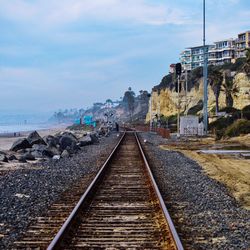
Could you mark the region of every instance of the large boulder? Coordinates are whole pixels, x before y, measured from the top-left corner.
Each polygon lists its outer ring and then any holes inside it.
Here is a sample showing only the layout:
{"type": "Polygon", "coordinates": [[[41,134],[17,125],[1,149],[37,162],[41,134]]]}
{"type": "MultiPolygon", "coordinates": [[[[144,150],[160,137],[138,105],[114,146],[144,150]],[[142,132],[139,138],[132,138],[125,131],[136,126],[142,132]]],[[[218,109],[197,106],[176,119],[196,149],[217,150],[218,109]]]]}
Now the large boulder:
{"type": "Polygon", "coordinates": [[[61,152],[62,151],[66,149],[69,149],[72,153],[76,151],[78,149],[77,146],[78,140],[75,138],[71,136],[65,135],[64,135],[60,138],[59,143],[61,152]]]}
{"type": "Polygon", "coordinates": [[[51,135],[47,135],[49,136],[46,136],[43,138],[47,145],[49,146],[56,147],[59,143],[59,138],[51,135]]]}
{"type": "Polygon", "coordinates": [[[35,159],[35,156],[30,153],[26,153],[22,156],[27,162],[27,160],[32,161],[36,160],[35,159]]]}
{"type": "Polygon", "coordinates": [[[17,157],[13,154],[11,154],[8,159],[10,161],[17,160],[17,157]]]}
{"type": "Polygon", "coordinates": [[[33,131],[35,132],[30,133],[27,139],[31,146],[35,144],[41,144],[46,145],[46,143],[42,138],[37,132],[38,131],[33,131]]]}
{"type": "Polygon", "coordinates": [[[42,144],[38,145],[40,144],[34,144],[32,147],[32,149],[31,154],[36,158],[43,158],[44,156],[43,152],[47,149],[47,146],[46,146],[42,144]]]}
{"type": "Polygon", "coordinates": [[[31,144],[29,142],[26,138],[22,138],[24,139],[19,139],[13,143],[13,144],[10,150],[12,151],[16,151],[24,149],[31,148],[31,144]]]}
{"type": "Polygon", "coordinates": [[[60,151],[55,147],[48,146],[47,148],[42,151],[43,156],[49,157],[51,158],[56,155],[60,155],[60,151]]]}
{"type": "Polygon", "coordinates": [[[98,134],[96,133],[91,133],[90,136],[94,144],[95,143],[99,143],[99,141],[98,134]]]}
{"type": "Polygon", "coordinates": [[[82,147],[84,146],[93,144],[93,140],[90,134],[88,134],[79,139],[79,146],[82,147]]]}
{"type": "Polygon", "coordinates": [[[19,157],[18,160],[20,163],[26,163],[28,161],[26,160],[24,155],[23,155],[19,157]]]}
{"type": "Polygon", "coordinates": [[[0,151],[0,162],[8,162],[8,159],[5,153],[0,151]]]}
{"type": "Polygon", "coordinates": [[[78,141],[77,140],[77,138],[73,133],[65,131],[65,132],[62,133],[61,136],[66,136],[72,138],[72,140],[78,141]]]}
{"type": "Polygon", "coordinates": [[[31,152],[37,151],[41,152],[47,148],[48,146],[41,144],[42,145],[36,144],[35,143],[32,147],[31,151],[33,151],[31,152]]]}

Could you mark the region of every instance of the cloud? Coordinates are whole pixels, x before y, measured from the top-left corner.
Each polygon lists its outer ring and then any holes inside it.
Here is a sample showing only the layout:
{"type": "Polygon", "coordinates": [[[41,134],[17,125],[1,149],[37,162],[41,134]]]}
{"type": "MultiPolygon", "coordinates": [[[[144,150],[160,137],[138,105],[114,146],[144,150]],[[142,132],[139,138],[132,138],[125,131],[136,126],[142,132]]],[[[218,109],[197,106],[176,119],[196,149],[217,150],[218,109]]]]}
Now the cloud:
{"type": "Polygon", "coordinates": [[[47,27],[75,22],[79,20],[110,21],[124,21],[152,25],[175,24],[183,24],[186,18],[183,11],[179,8],[169,7],[165,4],[153,4],[149,3],[144,0],[129,0],[125,1],[121,0],[62,0],[39,0],[35,1],[15,0],[10,1],[0,0],[1,9],[0,11],[0,15],[8,19],[17,21],[18,20],[24,22],[30,21],[39,25],[47,25],[47,27]]]}

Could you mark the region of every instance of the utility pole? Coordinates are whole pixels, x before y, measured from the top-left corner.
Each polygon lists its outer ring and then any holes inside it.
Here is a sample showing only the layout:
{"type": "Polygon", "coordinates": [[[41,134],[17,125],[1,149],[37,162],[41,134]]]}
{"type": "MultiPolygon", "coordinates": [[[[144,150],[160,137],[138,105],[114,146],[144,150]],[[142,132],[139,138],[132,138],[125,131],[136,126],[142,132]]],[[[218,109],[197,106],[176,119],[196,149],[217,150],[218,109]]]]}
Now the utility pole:
{"type": "Polygon", "coordinates": [[[150,97],[150,133],[152,130],[152,94],[150,97]]]}
{"type": "Polygon", "coordinates": [[[205,23],[206,19],[205,12],[205,0],[203,0],[203,80],[204,92],[203,109],[203,113],[204,131],[205,129],[204,134],[207,135],[208,127],[208,95],[207,78],[207,62],[206,43],[206,36],[205,23]]]}
{"type": "Polygon", "coordinates": [[[187,67],[186,65],[185,74],[185,107],[186,117],[187,115],[187,99],[188,85],[188,76],[187,67]]]}
{"type": "Polygon", "coordinates": [[[177,135],[179,138],[180,132],[180,75],[177,75],[178,83],[177,82],[178,86],[177,85],[178,92],[178,105],[177,109],[178,107],[177,122],[177,135]]]}
{"type": "Polygon", "coordinates": [[[182,71],[182,68],[181,63],[177,63],[175,66],[175,70],[177,78],[177,87],[176,89],[178,94],[177,95],[177,111],[178,109],[177,118],[177,137],[181,136],[180,135],[180,79],[182,71]]]}

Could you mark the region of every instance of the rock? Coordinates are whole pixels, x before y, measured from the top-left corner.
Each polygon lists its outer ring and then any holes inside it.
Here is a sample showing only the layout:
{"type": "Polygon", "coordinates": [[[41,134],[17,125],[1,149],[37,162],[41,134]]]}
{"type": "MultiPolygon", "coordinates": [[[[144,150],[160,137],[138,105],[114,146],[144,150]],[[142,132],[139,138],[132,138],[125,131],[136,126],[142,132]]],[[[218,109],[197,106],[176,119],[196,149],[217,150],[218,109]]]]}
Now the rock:
{"type": "Polygon", "coordinates": [[[76,150],[77,150],[77,145],[76,145],[78,141],[77,140],[77,139],[71,136],[62,136],[59,141],[59,143],[61,151],[65,150],[68,146],[72,152],[76,150]]]}
{"type": "Polygon", "coordinates": [[[33,131],[35,132],[30,133],[27,139],[31,146],[35,144],[41,144],[46,145],[46,143],[42,138],[37,132],[38,131],[33,131]]]}
{"type": "Polygon", "coordinates": [[[62,158],[66,158],[70,156],[69,152],[65,149],[62,153],[61,156],[62,158]]]}
{"type": "Polygon", "coordinates": [[[29,142],[26,138],[22,138],[24,139],[19,139],[13,143],[13,144],[10,150],[13,151],[17,151],[22,149],[31,148],[31,146],[29,142]]]}
{"type": "Polygon", "coordinates": [[[0,153],[0,162],[8,162],[8,159],[5,153],[1,152],[0,153]]]}
{"type": "Polygon", "coordinates": [[[91,133],[90,136],[92,140],[93,143],[99,143],[99,139],[97,134],[95,133],[91,133]]]}
{"type": "Polygon", "coordinates": [[[64,132],[60,135],[62,136],[66,136],[72,138],[72,140],[78,141],[77,140],[77,138],[73,133],[69,132],[65,131],[67,132],[64,132]]]}
{"type": "Polygon", "coordinates": [[[22,163],[26,163],[27,161],[24,156],[24,155],[20,157],[19,157],[18,161],[22,163]]]}
{"type": "Polygon", "coordinates": [[[32,146],[32,150],[31,154],[36,158],[41,158],[45,155],[43,155],[44,150],[46,150],[48,146],[46,146],[42,144],[35,144],[32,146]]]}
{"type": "Polygon", "coordinates": [[[51,158],[54,160],[59,160],[60,159],[60,155],[55,155],[51,158]]]}
{"type": "Polygon", "coordinates": [[[12,154],[13,155],[10,155],[8,159],[10,160],[8,161],[17,160],[17,157],[16,156],[12,154]]]}
{"type": "Polygon", "coordinates": [[[20,154],[22,154],[26,153],[26,150],[25,149],[22,149],[15,151],[20,154]]]}
{"type": "Polygon", "coordinates": [[[40,144],[34,144],[32,147],[32,151],[40,151],[41,152],[47,148],[48,146],[42,144],[38,145],[40,144]]]}
{"type": "Polygon", "coordinates": [[[89,135],[91,134],[87,134],[87,135],[82,137],[82,138],[79,139],[79,143],[80,147],[83,147],[84,146],[93,144],[93,141],[91,136],[89,135]]]}
{"type": "Polygon", "coordinates": [[[32,161],[36,160],[34,156],[34,155],[31,154],[31,153],[27,153],[23,155],[24,158],[27,162],[27,160],[32,161]]]}
{"type": "Polygon", "coordinates": [[[47,148],[42,151],[43,156],[46,156],[51,158],[55,155],[60,155],[60,151],[55,147],[48,146],[47,148]]]}
{"type": "Polygon", "coordinates": [[[58,143],[59,145],[59,138],[51,135],[47,135],[49,136],[46,136],[43,138],[45,142],[46,142],[48,146],[56,147],[57,145],[58,143]]]}

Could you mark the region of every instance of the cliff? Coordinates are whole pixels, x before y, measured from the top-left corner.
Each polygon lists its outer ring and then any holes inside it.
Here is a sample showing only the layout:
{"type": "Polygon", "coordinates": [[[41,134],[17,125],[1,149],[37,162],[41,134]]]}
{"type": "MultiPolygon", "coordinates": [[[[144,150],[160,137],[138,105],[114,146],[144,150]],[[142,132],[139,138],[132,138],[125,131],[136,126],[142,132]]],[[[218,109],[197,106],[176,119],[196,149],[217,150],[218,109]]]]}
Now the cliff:
{"type": "MultiPolygon", "coordinates": [[[[153,116],[157,114],[168,116],[177,114],[178,95],[175,91],[174,85],[171,81],[171,79],[169,76],[162,79],[168,80],[164,85],[163,81],[159,85],[154,87],[151,94],[152,94],[151,101],[152,99],[152,112],[153,116]]],[[[188,90],[186,95],[183,89],[180,93],[180,112],[188,112],[192,108],[200,106],[200,110],[202,106],[203,94],[203,80],[198,73],[198,77],[196,78],[188,76],[188,90]]],[[[239,91],[236,96],[233,96],[233,107],[237,109],[241,109],[250,104],[250,78],[243,73],[236,73],[233,79],[234,83],[238,86],[239,91]]],[[[208,87],[208,109],[211,113],[215,108],[215,95],[210,85],[208,87]]],[[[221,89],[219,97],[219,109],[226,107],[226,98],[225,94],[221,89]]],[[[150,117],[150,106],[149,108],[146,121],[149,121],[150,117]]]]}

